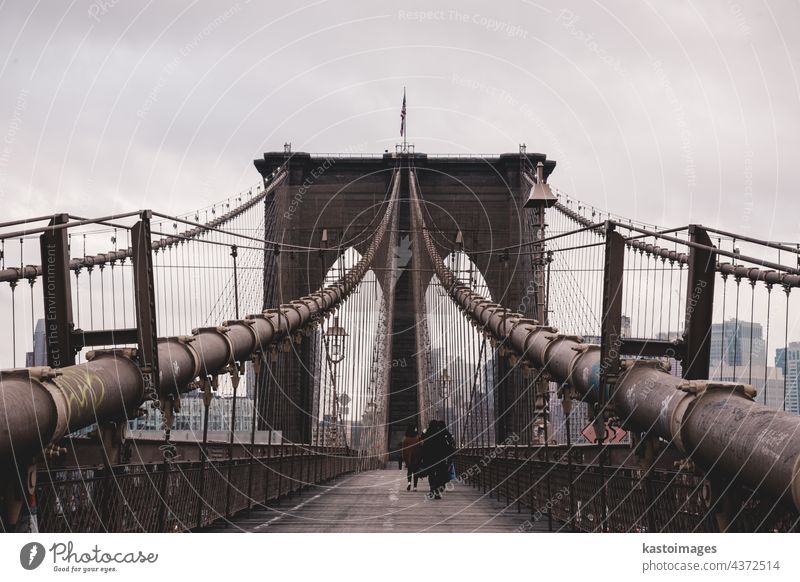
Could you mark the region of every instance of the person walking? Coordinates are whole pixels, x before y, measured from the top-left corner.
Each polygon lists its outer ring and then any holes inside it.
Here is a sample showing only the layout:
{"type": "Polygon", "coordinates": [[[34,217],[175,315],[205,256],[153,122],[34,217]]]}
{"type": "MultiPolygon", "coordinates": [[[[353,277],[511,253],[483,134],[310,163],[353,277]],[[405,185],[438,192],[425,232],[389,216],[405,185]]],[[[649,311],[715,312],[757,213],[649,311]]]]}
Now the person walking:
{"type": "Polygon", "coordinates": [[[402,442],[402,457],[407,469],[407,481],[408,479],[407,491],[411,490],[412,486],[412,477],[413,479],[413,488],[416,492],[419,477],[421,458],[422,460],[422,445],[421,440],[418,434],[418,430],[416,424],[409,424],[402,442]]]}
{"type": "Polygon", "coordinates": [[[422,467],[428,478],[431,498],[440,499],[445,486],[449,479],[449,466],[450,458],[455,452],[454,440],[443,421],[431,420],[422,443],[422,467]]]}

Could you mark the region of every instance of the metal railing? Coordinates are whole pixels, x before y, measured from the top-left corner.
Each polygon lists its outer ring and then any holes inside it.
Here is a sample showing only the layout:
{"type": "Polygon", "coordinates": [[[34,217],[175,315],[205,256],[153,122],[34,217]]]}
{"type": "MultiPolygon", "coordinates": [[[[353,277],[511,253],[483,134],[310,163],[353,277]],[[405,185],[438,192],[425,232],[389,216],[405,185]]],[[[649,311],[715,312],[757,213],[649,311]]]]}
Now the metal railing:
{"type": "Polygon", "coordinates": [[[800,514],[789,504],[745,494],[733,509],[726,505],[727,501],[714,494],[712,482],[693,472],[676,468],[658,467],[648,471],[639,464],[633,450],[629,446],[609,445],[613,461],[601,468],[597,446],[586,445],[569,447],[508,447],[488,449],[464,449],[454,458],[458,479],[482,490],[486,494],[531,515],[521,531],[532,530],[536,521],[547,523],[549,531],[638,533],[737,532],[796,532],[800,526],[800,514]]]}
{"type": "MultiPolygon", "coordinates": [[[[257,446],[252,450],[243,446],[229,460],[226,445],[209,446],[205,454],[200,454],[200,443],[180,443],[178,458],[170,463],[145,461],[106,466],[66,466],[52,465],[39,471],[36,491],[39,530],[49,532],[175,532],[201,528],[217,523],[224,523],[243,511],[266,507],[271,502],[287,496],[302,495],[305,490],[344,474],[377,466],[377,461],[360,458],[356,452],[341,448],[288,445],[257,446]]],[[[148,443],[131,441],[129,448],[148,450],[148,443]]]]}

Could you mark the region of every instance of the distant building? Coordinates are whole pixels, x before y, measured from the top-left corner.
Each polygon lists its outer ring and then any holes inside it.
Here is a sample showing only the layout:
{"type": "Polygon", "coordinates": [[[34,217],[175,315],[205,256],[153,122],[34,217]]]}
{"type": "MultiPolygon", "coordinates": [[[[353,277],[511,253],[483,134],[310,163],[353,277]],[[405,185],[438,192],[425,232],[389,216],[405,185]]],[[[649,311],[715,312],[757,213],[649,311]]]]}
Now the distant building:
{"type": "MultiPolygon", "coordinates": [[[[760,385],[763,385],[765,357],[765,344],[762,334],[762,325],[732,318],[724,322],[712,324],[710,343],[709,378],[713,379],[729,381],[747,382],[750,375],[749,367],[752,361],[753,369],[753,385],[757,384],[755,378],[762,378],[760,385]]],[[[683,331],[658,332],[657,339],[671,342],[683,340],[683,331]]],[[[671,368],[676,375],[682,375],[682,367],[680,362],[670,357],[671,368]]],[[[777,382],[773,376],[771,382],[777,382]]],[[[768,374],[774,375],[774,371],[768,374]]]]}
{"type": "MultiPolygon", "coordinates": [[[[202,433],[205,407],[203,401],[201,391],[181,395],[180,410],[176,415],[173,429],[178,430],[187,430],[202,433]]],[[[230,396],[214,396],[209,407],[208,431],[229,431],[231,426],[231,415],[234,399],[230,396]]],[[[236,403],[235,431],[250,431],[252,426],[253,400],[238,396],[236,403]]],[[[146,415],[130,422],[130,428],[137,430],[161,430],[162,415],[159,410],[154,409],[149,402],[145,404],[146,415]]]]}
{"type": "Polygon", "coordinates": [[[350,448],[359,448],[364,439],[364,428],[361,421],[351,421],[347,423],[349,431],[348,440],[348,444],[350,448]]]}
{"type": "Polygon", "coordinates": [[[621,317],[621,325],[620,336],[626,338],[631,338],[631,317],[623,315],[621,317]]]}
{"type": "Polygon", "coordinates": [[[800,382],[800,342],[790,342],[787,348],[777,348],[775,358],[775,367],[779,369],[785,373],[786,399],[786,410],[795,414],[800,414],[800,396],[798,393],[800,382]]]}
{"type": "Polygon", "coordinates": [[[254,365],[248,360],[245,364],[245,374],[246,398],[254,401],[257,388],[255,369],[254,365]]]}
{"type": "Polygon", "coordinates": [[[751,384],[757,391],[756,401],[767,406],[778,409],[783,409],[784,397],[784,378],[781,368],[754,364],[751,371],[751,366],[739,366],[735,367],[726,365],[721,366],[717,363],[716,367],[711,368],[709,378],[713,380],[751,384]]]}
{"type": "Polygon", "coordinates": [[[47,361],[46,341],[44,319],[38,319],[36,323],[33,338],[33,351],[26,353],[26,366],[30,367],[47,366],[47,361]]]}
{"type": "MultiPolygon", "coordinates": [[[[345,428],[343,424],[331,414],[324,414],[319,426],[312,426],[312,442],[316,444],[328,446],[343,446],[350,435],[344,435],[345,428]]],[[[348,442],[349,447],[353,444],[348,442]]]]}
{"type": "Polygon", "coordinates": [[[548,438],[558,444],[581,444],[587,442],[581,433],[589,422],[589,409],[587,404],[579,400],[572,400],[572,409],[569,415],[569,431],[567,431],[567,419],[563,409],[562,402],[556,392],[555,384],[551,384],[549,406],[549,415],[548,438]]]}
{"type": "Polygon", "coordinates": [[[765,354],[765,343],[763,339],[761,324],[731,318],[725,322],[712,324],[711,339],[711,369],[720,364],[732,366],[748,366],[752,360],[756,366],[758,362],[764,362],[765,354]]]}

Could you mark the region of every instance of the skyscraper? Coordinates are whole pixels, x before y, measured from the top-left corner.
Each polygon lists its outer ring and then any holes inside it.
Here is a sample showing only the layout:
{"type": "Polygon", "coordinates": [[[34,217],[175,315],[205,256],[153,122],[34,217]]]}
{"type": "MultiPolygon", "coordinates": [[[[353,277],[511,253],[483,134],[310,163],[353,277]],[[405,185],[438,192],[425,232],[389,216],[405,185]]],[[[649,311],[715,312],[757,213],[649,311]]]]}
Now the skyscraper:
{"type": "Polygon", "coordinates": [[[785,392],[785,409],[789,412],[796,414],[800,414],[800,396],[798,392],[800,376],[800,342],[790,342],[787,348],[777,348],[775,358],[775,367],[784,371],[785,392]]]}
{"type": "Polygon", "coordinates": [[[710,363],[712,369],[721,363],[730,366],[748,366],[752,360],[757,363],[764,361],[765,343],[763,339],[761,324],[732,318],[721,323],[712,323],[711,338],[711,348],[710,363]]]}
{"type": "Polygon", "coordinates": [[[43,319],[38,319],[36,323],[33,338],[33,351],[26,353],[26,367],[43,366],[47,366],[47,360],[46,343],[44,321],[43,319]]]}
{"type": "Polygon", "coordinates": [[[254,401],[257,388],[257,381],[255,372],[255,368],[252,362],[247,361],[245,364],[245,373],[244,378],[246,389],[246,398],[254,401]]]}

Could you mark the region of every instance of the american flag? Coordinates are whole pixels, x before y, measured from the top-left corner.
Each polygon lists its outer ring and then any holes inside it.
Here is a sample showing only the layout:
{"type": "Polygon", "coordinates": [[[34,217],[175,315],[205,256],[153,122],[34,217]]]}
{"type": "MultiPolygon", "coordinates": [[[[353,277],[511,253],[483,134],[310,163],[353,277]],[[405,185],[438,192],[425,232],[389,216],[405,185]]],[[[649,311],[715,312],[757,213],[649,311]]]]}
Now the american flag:
{"type": "Polygon", "coordinates": [[[405,87],[404,89],[404,93],[401,112],[400,116],[401,118],[400,135],[403,136],[405,135],[405,131],[406,109],[406,100],[405,87]]]}

